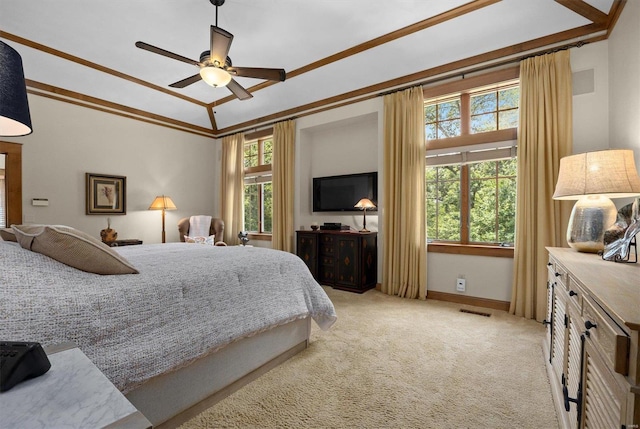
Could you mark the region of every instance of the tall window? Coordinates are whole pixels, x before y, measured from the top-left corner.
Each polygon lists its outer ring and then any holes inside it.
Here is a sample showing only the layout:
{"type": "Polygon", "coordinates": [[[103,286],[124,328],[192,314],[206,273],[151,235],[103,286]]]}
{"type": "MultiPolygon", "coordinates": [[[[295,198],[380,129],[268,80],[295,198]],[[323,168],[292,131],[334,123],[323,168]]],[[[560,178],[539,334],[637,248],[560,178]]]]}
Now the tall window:
{"type": "Polygon", "coordinates": [[[518,125],[519,85],[513,80],[474,88],[466,88],[460,91],[431,98],[425,101],[425,132],[427,139],[427,167],[425,173],[427,236],[430,243],[479,244],[512,247],[515,235],[516,167],[515,129],[518,125]]]}
{"type": "Polygon", "coordinates": [[[273,143],[271,135],[266,138],[245,142],[244,149],[244,169],[245,174],[244,189],[244,230],[255,233],[272,233],[272,166],[273,143]]]}

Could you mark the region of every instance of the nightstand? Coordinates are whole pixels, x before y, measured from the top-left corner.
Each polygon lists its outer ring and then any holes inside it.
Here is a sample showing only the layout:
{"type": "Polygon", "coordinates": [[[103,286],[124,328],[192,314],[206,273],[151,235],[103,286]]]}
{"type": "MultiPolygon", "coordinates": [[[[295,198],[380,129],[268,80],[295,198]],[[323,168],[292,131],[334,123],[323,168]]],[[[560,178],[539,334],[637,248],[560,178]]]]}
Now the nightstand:
{"type": "Polygon", "coordinates": [[[112,247],[117,247],[135,245],[139,245],[143,244],[143,241],[138,239],[124,239],[122,240],[117,240],[110,242],[104,243],[112,247]]]}
{"type": "Polygon", "coordinates": [[[83,352],[71,343],[45,349],[51,364],[50,370],[42,376],[25,381],[17,385],[10,390],[0,394],[1,427],[43,428],[54,427],[77,428],[151,428],[151,424],[100,371],[83,352]]]}

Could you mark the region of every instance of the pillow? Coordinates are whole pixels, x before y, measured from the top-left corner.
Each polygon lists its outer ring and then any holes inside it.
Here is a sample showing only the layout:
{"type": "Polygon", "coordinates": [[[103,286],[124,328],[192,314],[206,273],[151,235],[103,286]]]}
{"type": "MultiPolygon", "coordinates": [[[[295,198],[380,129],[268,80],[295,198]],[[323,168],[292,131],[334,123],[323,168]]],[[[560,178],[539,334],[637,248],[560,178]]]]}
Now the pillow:
{"type": "Polygon", "coordinates": [[[67,226],[57,225],[11,225],[21,247],[50,257],[67,265],[87,272],[106,275],[111,274],[135,274],[140,273],[128,261],[114,250],[98,240],[83,232],[67,226]]]}
{"type": "Polygon", "coordinates": [[[203,244],[214,245],[215,241],[215,235],[210,235],[209,237],[199,236],[190,236],[184,235],[184,241],[187,243],[192,243],[203,244]]]}
{"type": "Polygon", "coordinates": [[[8,241],[17,242],[17,239],[15,234],[11,228],[2,228],[4,229],[0,229],[0,236],[4,241],[8,241]]]}

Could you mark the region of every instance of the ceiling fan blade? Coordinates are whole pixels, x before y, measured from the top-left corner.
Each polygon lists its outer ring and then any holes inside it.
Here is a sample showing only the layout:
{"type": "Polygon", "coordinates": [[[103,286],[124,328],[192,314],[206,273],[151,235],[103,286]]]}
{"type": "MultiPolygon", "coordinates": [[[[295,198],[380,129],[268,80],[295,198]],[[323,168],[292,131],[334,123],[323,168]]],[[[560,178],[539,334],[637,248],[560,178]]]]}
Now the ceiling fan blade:
{"type": "Polygon", "coordinates": [[[226,70],[231,74],[241,77],[245,77],[263,79],[275,81],[285,81],[286,77],[286,73],[284,69],[263,68],[241,67],[230,67],[226,70]]]}
{"type": "Polygon", "coordinates": [[[211,36],[210,57],[211,61],[218,61],[220,66],[224,66],[234,36],[230,33],[223,29],[212,25],[211,28],[211,36]]]}
{"type": "Polygon", "coordinates": [[[242,100],[246,100],[252,98],[253,96],[244,88],[233,79],[231,79],[231,81],[227,84],[227,88],[239,99],[242,100]]]}
{"type": "Polygon", "coordinates": [[[201,80],[201,76],[199,73],[171,84],[168,86],[175,88],[183,88],[185,87],[201,80]]]}
{"type": "Polygon", "coordinates": [[[136,47],[161,55],[184,62],[190,64],[198,66],[201,64],[198,61],[192,60],[183,56],[176,54],[155,46],[148,44],[144,42],[139,41],[135,43],[136,47]]]}

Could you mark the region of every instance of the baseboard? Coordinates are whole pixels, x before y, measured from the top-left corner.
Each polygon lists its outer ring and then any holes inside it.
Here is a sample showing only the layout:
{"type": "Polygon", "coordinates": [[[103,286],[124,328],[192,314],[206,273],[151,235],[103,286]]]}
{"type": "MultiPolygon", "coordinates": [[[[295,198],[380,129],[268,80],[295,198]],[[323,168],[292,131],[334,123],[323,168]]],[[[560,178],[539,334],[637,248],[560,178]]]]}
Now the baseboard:
{"type": "Polygon", "coordinates": [[[509,311],[510,303],[508,302],[484,298],[460,295],[435,291],[427,291],[427,299],[431,299],[473,306],[505,311],[509,311]]]}

